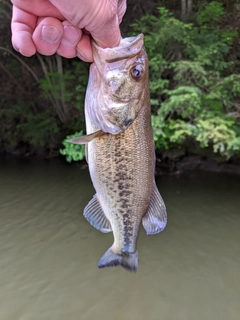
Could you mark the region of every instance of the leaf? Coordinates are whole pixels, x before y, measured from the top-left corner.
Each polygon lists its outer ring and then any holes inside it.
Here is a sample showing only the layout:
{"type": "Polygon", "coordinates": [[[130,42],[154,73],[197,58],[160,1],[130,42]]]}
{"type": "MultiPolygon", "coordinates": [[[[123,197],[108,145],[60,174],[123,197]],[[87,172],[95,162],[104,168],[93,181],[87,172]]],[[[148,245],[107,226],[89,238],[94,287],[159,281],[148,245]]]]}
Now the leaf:
{"type": "Polygon", "coordinates": [[[84,159],[85,157],[85,147],[86,146],[82,145],[73,144],[66,141],[83,135],[83,131],[79,131],[81,132],[76,132],[75,134],[67,136],[62,143],[64,145],[64,149],[60,149],[60,154],[61,154],[67,157],[66,158],[67,162],[78,161],[80,161],[84,159]]]}

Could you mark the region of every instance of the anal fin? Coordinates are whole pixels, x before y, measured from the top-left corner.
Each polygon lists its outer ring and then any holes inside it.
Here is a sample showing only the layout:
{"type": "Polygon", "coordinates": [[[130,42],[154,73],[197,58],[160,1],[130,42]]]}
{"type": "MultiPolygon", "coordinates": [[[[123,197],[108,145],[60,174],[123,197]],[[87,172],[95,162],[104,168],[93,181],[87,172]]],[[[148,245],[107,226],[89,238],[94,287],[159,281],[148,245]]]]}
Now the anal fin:
{"type": "Polygon", "coordinates": [[[98,199],[96,193],[85,208],[83,215],[88,221],[92,226],[104,233],[112,232],[112,228],[110,222],[107,218],[103,211],[100,203],[98,199]]]}
{"type": "Polygon", "coordinates": [[[165,205],[163,200],[161,196],[155,183],[154,184],[153,189],[150,201],[148,210],[145,216],[143,217],[142,222],[144,228],[147,234],[156,234],[162,231],[163,231],[167,224],[167,214],[165,205]]]}

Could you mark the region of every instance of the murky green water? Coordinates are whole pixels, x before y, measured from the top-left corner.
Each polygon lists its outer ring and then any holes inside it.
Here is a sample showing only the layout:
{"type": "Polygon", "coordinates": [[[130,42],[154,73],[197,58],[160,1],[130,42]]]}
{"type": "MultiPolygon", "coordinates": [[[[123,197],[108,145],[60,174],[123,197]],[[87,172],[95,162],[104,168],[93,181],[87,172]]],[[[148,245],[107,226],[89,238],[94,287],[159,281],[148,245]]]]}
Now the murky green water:
{"type": "Polygon", "coordinates": [[[147,237],[141,229],[139,241],[139,269],[137,274],[131,274],[120,268],[97,269],[97,261],[112,243],[112,235],[101,233],[89,225],[82,215],[83,209],[94,193],[87,169],[82,170],[77,166],[69,166],[56,161],[46,162],[9,160],[0,162],[0,320],[90,320],[94,319],[115,320],[156,320],[240,320],[240,176],[203,173],[191,173],[178,176],[164,176],[158,179],[158,184],[167,206],[169,217],[168,227],[162,234],[147,237]]]}

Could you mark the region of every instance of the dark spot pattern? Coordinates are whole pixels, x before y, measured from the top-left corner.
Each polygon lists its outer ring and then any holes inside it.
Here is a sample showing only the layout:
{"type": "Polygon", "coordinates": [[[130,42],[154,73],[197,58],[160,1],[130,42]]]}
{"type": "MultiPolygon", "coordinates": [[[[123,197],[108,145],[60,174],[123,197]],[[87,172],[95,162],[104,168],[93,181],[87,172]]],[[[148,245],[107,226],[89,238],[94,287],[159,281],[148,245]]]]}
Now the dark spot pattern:
{"type": "MultiPolygon", "coordinates": [[[[115,244],[122,253],[131,253],[136,251],[136,244],[140,225],[142,218],[145,214],[148,207],[154,175],[154,147],[150,119],[150,107],[149,103],[148,88],[146,92],[147,105],[144,104],[136,119],[132,122],[124,132],[116,135],[106,134],[97,139],[93,140],[89,146],[89,167],[93,183],[101,202],[104,203],[105,214],[109,217],[114,234],[115,244]]],[[[125,85],[124,80],[118,88],[119,92],[124,89],[125,85]]]]}

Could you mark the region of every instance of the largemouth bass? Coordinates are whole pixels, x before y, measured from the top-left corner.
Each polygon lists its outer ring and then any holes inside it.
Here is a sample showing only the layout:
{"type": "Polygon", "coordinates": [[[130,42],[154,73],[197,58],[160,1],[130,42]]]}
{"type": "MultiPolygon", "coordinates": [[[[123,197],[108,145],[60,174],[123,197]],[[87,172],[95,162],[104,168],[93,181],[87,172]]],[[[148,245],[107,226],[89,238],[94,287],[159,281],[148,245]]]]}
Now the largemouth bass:
{"type": "Polygon", "coordinates": [[[84,215],[93,227],[103,232],[113,232],[114,238],[114,243],[101,258],[98,264],[99,268],[120,265],[130,271],[136,271],[138,266],[137,240],[141,221],[147,234],[155,234],[160,232],[165,228],[167,221],[166,209],[162,198],[156,186],[154,174],[155,170],[155,152],[151,121],[148,70],[148,59],[144,47],[143,34],[138,36],[122,39],[119,47],[103,49],[95,43],[92,44],[94,61],[90,68],[89,81],[85,101],[85,112],[87,132],[87,136],[72,139],[70,142],[78,144],[86,144],[86,154],[91,177],[96,193],[93,198],[84,209],[84,215]]]}

